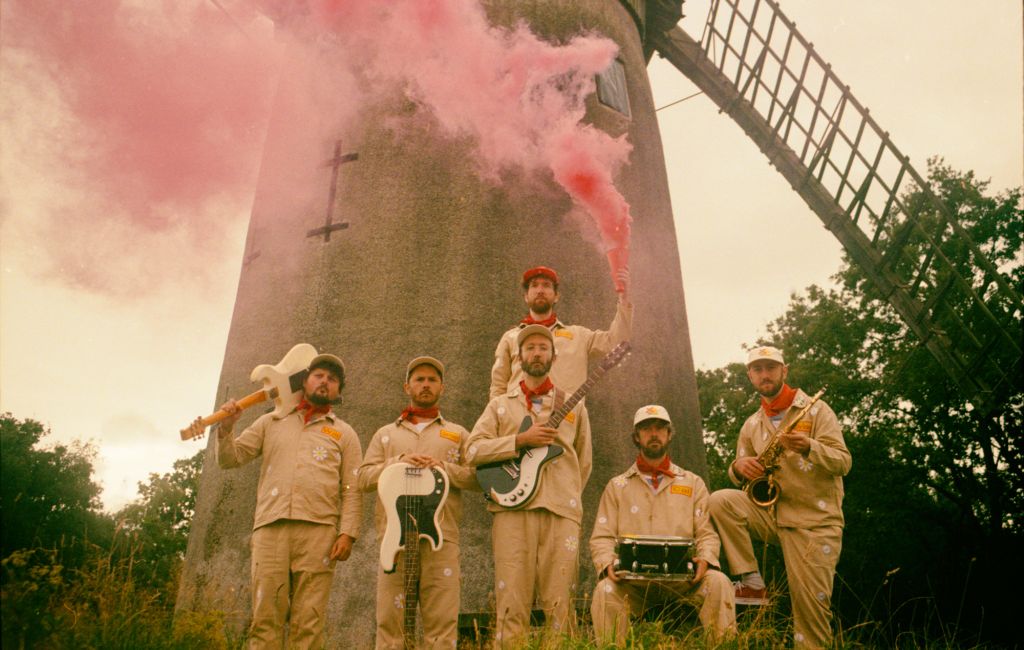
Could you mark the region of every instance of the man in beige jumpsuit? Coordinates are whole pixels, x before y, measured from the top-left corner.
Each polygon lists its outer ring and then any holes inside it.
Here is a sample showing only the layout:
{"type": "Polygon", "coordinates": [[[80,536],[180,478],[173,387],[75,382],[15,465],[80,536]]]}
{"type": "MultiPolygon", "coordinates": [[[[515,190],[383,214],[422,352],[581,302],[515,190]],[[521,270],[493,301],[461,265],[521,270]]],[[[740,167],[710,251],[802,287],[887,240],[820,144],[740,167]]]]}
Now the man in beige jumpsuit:
{"type": "Polygon", "coordinates": [[[639,409],[634,416],[633,440],[640,452],[636,461],[626,472],[611,479],[603,492],[590,542],[591,555],[599,579],[594,592],[591,609],[595,634],[599,646],[625,643],[631,615],[640,615],[647,607],[667,601],[691,602],[699,607],[699,617],[710,639],[716,643],[735,634],[735,608],[732,582],[717,569],[720,543],[707,513],[708,490],[700,477],[671,462],[667,449],[673,432],[669,414],[661,405],[649,405],[639,409]],[[622,580],[614,571],[617,539],[625,535],[673,536],[693,539],[694,580],[677,583],[622,580]]]}
{"type": "MultiPolygon", "coordinates": [[[[711,495],[709,506],[712,520],[719,533],[731,573],[741,576],[736,589],[736,603],[762,604],[765,591],[752,546],[751,537],[782,546],[794,618],[794,645],[819,648],[829,645],[832,636],[830,603],[835,570],[841,550],[844,519],[842,509],[843,479],[853,464],[834,411],[820,399],[789,433],[778,438],[785,450],[774,476],[781,493],[774,507],[759,507],[740,489],[719,490],[711,495]]],[[[742,425],[737,444],[737,457],[727,471],[734,484],[740,485],[765,473],[758,457],[777,430],[784,428],[810,399],[807,394],[784,383],[789,372],[780,350],[765,346],[752,349],[747,360],[748,378],[761,396],[762,407],[742,425]]]]}
{"type": "MultiPolygon", "coordinates": [[[[557,273],[552,269],[542,266],[527,270],[522,277],[524,299],[529,308],[529,314],[516,326],[511,328],[502,335],[495,352],[495,361],[492,367],[489,395],[491,399],[501,396],[514,387],[524,378],[516,341],[521,329],[532,324],[539,324],[549,328],[553,334],[555,348],[559,361],[552,370],[551,379],[557,387],[571,394],[587,379],[589,360],[608,353],[619,343],[630,338],[633,307],[627,300],[627,291],[623,290],[619,295],[616,313],[608,331],[596,331],[577,325],[566,325],[556,317],[554,308],[559,299],[559,281],[557,273]]],[[[628,287],[628,270],[619,273],[620,286],[628,287]]]]}
{"type": "Polygon", "coordinates": [[[492,503],[487,507],[493,513],[492,540],[495,565],[496,625],[495,638],[498,647],[515,647],[528,632],[531,610],[536,593],[547,624],[552,630],[569,632],[572,624],[572,592],[577,578],[579,537],[582,514],[582,491],[592,470],[591,432],[587,412],[583,404],[577,404],[555,429],[545,425],[555,408],[555,400],[561,402],[566,395],[549,380],[552,363],[557,363],[552,331],[543,325],[530,325],[518,332],[517,351],[523,362],[525,377],[504,394],[491,400],[471,432],[467,447],[467,462],[472,466],[515,458],[523,448],[555,444],[564,448],[564,453],[543,467],[535,496],[525,507],[513,511],[492,503]],[[521,423],[528,414],[534,423],[526,430],[519,433],[521,423]]]}
{"type": "MultiPolygon", "coordinates": [[[[359,472],[359,488],[365,491],[375,491],[382,471],[389,465],[401,461],[420,467],[438,467],[449,476],[449,494],[443,506],[440,527],[443,544],[435,552],[427,539],[420,539],[419,607],[424,631],[423,646],[429,648],[455,648],[458,635],[457,627],[460,602],[459,524],[462,516],[462,489],[479,489],[472,469],[459,464],[468,433],[463,427],[442,417],[437,406],[443,391],[444,364],[435,358],[425,356],[413,359],[407,366],[404,389],[411,403],[395,421],[383,426],[374,434],[359,472]]],[[[376,649],[400,649],[404,647],[403,636],[405,581],[403,551],[396,560],[396,570],[387,575],[378,565],[376,649]]],[[[375,523],[379,546],[386,530],[386,512],[378,498],[375,513],[375,523]]]]}
{"type": "Polygon", "coordinates": [[[253,616],[249,637],[252,648],[282,648],[285,623],[289,626],[289,646],[297,648],[322,648],[324,644],[324,624],[335,562],[349,557],[361,523],[361,495],[356,488],[356,474],[361,462],[361,448],[356,432],[330,410],[344,386],[344,367],[339,357],[323,353],[313,359],[303,385],[304,399],[289,413],[276,417],[272,414],[263,415],[235,439],[230,435],[241,410],[232,399],[222,407],[232,414],[220,424],[216,457],[222,468],[236,468],[262,455],[252,542],[252,574],[253,616]]]}

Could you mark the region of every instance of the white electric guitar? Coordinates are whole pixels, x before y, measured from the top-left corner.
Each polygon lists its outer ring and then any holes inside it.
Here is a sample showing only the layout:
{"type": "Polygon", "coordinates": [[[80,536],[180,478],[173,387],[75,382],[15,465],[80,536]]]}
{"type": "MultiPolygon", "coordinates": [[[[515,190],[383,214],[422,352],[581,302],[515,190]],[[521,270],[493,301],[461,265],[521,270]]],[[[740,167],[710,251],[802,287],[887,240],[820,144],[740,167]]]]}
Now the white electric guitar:
{"type": "MultiPolygon", "coordinates": [[[[271,399],[275,406],[273,411],[277,416],[286,413],[298,405],[302,396],[303,384],[308,374],[308,366],[317,355],[316,349],[311,344],[301,343],[294,346],[277,365],[262,364],[253,369],[250,378],[252,382],[262,381],[262,388],[240,399],[236,403],[242,410],[271,399]]],[[[221,421],[230,415],[225,411],[220,410],[203,418],[201,422],[204,428],[200,432],[196,432],[190,427],[181,430],[181,440],[187,440],[201,436],[206,427],[221,421]]]]}

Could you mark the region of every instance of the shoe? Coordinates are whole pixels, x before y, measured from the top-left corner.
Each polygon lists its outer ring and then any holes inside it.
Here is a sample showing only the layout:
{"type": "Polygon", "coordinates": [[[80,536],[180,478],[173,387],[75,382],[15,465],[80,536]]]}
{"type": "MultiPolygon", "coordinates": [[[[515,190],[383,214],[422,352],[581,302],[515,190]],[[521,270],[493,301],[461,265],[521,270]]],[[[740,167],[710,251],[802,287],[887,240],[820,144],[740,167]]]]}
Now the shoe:
{"type": "Polygon", "coordinates": [[[768,604],[765,588],[756,589],[737,582],[735,585],[735,603],[741,605],[762,606],[768,604]]]}

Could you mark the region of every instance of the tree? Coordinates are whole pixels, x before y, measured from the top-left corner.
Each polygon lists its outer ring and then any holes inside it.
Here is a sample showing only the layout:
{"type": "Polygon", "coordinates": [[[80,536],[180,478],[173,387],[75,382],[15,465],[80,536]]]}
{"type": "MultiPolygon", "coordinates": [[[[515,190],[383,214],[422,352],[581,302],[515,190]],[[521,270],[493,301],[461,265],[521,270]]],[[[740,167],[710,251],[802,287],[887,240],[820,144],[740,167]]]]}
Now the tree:
{"type": "Polygon", "coordinates": [[[74,442],[69,445],[59,444],[40,448],[40,444],[50,431],[40,423],[30,419],[20,421],[8,412],[0,416],[0,470],[4,479],[0,483],[0,553],[4,558],[15,550],[43,547],[77,555],[80,551],[72,550],[80,541],[102,542],[110,537],[111,522],[100,510],[100,487],[91,479],[96,451],[91,444],[74,442]]]}
{"type": "MultiPolygon", "coordinates": [[[[1024,485],[1020,433],[1024,428],[1024,389],[1019,378],[985,414],[975,408],[857,268],[847,259],[836,277],[839,287],[829,290],[813,286],[792,299],[786,313],[768,325],[767,343],[782,347],[790,367],[790,382],[811,392],[827,384],[826,399],[841,418],[854,465],[846,481],[846,527],[836,604],[849,621],[878,620],[890,642],[919,611],[906,603],[928,603],[944,637],[949,634],[941,622],[955,621],[996,641],[1012,638],[1012,611],[998,584],[1015,584],[1024,577],[1019,549],[1024,541],[1024,485]]],[[[1019,188],[988,197],[987,184],[970,173],[957,173],[935,159],[930,162],[929,184],[1012,287],[1024,287],[1024,212],[1019,188]]],[[[731,461],[740,424],[756,407],[741,363],[697,375],[714,483],[716,459],[731,461]]],[[[947,327],[955,317],[970,323],[976,315],[963,295],[950,291],[942,309],[933,311],[936,328],[947,327]]],[[[952,238],[942,244],[943,253],[960,275],[975,277],[972,258],[961,240],[952,238]]],[[[911,213],[927,225],[942,218],[917,187],[900,197],[911,213]]],[[[990,290],[985,295],[1020,341],[1022,313],[990,290]]],[[[928,253],[921,241],[909,238],[898,264],[919,265],[928,253]]],[[[942,283],[943,269],[930,270],[927,282],[942,283]]]]}
{"type": "Polygon", "coordinates": [[[147,483],[139,483],[139,498],[122,509],[115,517],[135,559],[135,580],[143,585],[166,589],[172,598],[176,590],[166,588],[176,581],[186,550],[191,521],[194,513],[198,479],[202,468],[204,452],[199,450],[193,457],[176,461],[171,472],[160,475],[152,472],[147,483]]]}

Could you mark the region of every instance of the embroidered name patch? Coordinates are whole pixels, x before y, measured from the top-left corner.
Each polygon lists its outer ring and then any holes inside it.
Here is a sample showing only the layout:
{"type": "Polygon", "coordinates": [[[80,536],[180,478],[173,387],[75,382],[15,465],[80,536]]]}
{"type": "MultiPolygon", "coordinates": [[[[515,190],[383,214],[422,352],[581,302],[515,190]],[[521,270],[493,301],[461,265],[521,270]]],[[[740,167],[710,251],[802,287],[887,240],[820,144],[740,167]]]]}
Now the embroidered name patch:
{"type": "Polygon", "coordinates": [[[335,440],[340,440],[341,436],[341,432],[328,426],[323,426],[321,432],[329,436],[335,440]]]}
{"type": "Polygon", "coordinates": [[[692,487],[685,485],[674,485],[676,484],[670,486],[670,490],[671,494],[678,494],[686,496],[692,496],[692,487]]]}
{"type": "Polygon", "coordinates": [[[560,337],[570,339],[570,340],[574,338],[573,332],[564,329],[560,329],[553,332],[554,337],[560,337]]]}
{"type": "Polygon", "coordinates": [[[457,443],[461,442],[461,436],[459,432],[446,430],[442,428],[439,433],[441,437],[457,443]]]}
{"type": "Polygon", "coordinates": [[[569,412],[564,418],[565,421],[571,423],[571,424],[575,422],[576,416],[574,412],[569,412]]]}
{"type": "Polygon", "coordinates": [[[794,428],[794,432],[806,433],[810,433],[812,426],[812,422],[808,420],[803,420],[798,422],[794,428]]]}

